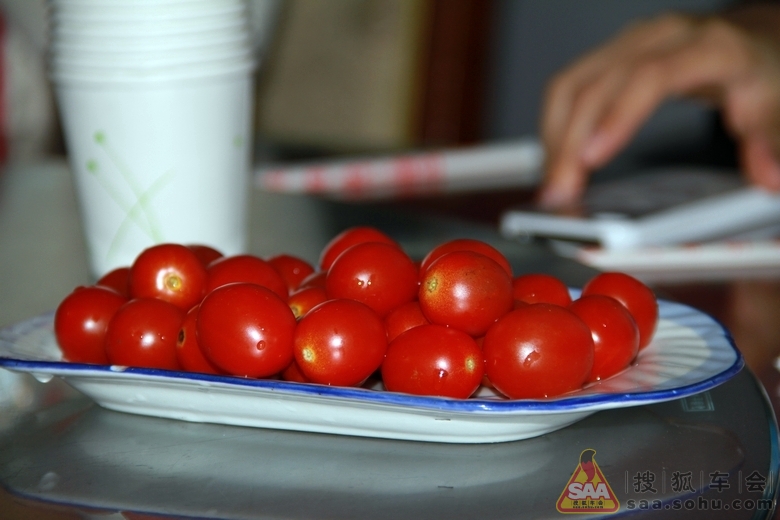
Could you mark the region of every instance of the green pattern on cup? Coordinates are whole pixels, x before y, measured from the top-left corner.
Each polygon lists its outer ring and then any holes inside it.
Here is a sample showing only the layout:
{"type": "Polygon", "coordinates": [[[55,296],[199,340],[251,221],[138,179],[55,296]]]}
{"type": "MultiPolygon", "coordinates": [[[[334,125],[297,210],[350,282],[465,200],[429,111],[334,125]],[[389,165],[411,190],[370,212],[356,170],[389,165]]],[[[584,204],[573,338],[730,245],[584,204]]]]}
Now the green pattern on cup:
{"type": "Polygon", "coordinates": [[[103,149],[109,161],[119,173],[119,177],[105,173],[101,168],[100,162],[96,159],[89,159],[86,164],[86,169],[99,183],[109,196],[125,213],[125,217],[120,224],[111,242],[107,255],[107,259],[111,259],[116,253],[133,225],[139,229],[155,243],[165,242],[161,226],[151,203],[156,195],[167,185],[174,175],[174,171],[167,171],[156,178],[148,188],[144,189],[118,153],[110,145],[104,132],[98,130],[94,135],[94,142],[103,149]],[[133,198],[128,199],[115,183],[118,179],[124,182],[133,194],[133,198]]]}

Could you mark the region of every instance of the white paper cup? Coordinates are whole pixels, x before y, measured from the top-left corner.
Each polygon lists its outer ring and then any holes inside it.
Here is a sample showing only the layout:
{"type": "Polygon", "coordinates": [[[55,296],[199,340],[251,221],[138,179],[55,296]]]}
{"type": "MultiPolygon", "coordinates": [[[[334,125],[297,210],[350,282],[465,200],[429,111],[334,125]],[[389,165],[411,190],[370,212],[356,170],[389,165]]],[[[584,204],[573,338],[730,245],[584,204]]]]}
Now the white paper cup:
{"type": "Polygon", "coordinates": [[[78,75],[55,77],[56,92],[71,166],[75,178],[84,231],[93,275],[98,277],[114,268],[130,264],[143,249],[157,243],[170,242],[207,244],[227,254],[243,252],[246,247],[246,217],[251,158],[253,81],[251,72],[245,69],[236,73],[176,81],[119,82],[93,81],[78,75]]]}

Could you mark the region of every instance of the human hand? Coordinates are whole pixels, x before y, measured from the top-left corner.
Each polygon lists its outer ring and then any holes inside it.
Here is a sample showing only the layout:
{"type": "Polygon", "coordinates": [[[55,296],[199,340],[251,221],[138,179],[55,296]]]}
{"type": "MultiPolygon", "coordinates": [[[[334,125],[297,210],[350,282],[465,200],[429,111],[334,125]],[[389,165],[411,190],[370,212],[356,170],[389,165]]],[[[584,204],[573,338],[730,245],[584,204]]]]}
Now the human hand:
{"type": "Polygon", "coordinates": [[[727,128],[737,140],[743,172],[751,182],[774,191],[780,190],[780,19],[780,7],[766,5],[746,8],[714,17],[701,18],[679,15],[668,15],[631,26],[611,41],[585,56],[555,76],[546,89],[540,129],[546,152],[546,176],[538,200],[546,207],[562,206],[575,201],[581,196],[591,171],[604,165],[625,146],[655,109],[668,97],[687,96],[705,100],[720,108],[727,128]]]}

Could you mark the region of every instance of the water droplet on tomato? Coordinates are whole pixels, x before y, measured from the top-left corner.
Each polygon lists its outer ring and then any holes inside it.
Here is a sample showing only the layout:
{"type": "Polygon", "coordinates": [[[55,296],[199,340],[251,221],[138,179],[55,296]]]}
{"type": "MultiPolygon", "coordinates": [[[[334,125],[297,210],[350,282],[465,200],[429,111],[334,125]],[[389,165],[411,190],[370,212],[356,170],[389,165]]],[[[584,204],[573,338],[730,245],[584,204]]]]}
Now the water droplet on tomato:
{"type": "Polygon", "coordinates": [[[266,346],[266,342],[263,340],[261,340],[257,342],[256,346],[257,350],[261,351],[265,349],[266,346]]]}
{"type": "Polygon", "coordinates": [[[529,368],[533,366],[539,359],[540,361],[541,355],[537,352],[531,352],[523,361],[523,366],[527,368],[529,368]]]}
{"type": "Polygon", "coordinates": [[[440,380],[445,379],[448,375],[448,371],[444,369],[439,369],[438,373],[438,377],[440,380]]]}

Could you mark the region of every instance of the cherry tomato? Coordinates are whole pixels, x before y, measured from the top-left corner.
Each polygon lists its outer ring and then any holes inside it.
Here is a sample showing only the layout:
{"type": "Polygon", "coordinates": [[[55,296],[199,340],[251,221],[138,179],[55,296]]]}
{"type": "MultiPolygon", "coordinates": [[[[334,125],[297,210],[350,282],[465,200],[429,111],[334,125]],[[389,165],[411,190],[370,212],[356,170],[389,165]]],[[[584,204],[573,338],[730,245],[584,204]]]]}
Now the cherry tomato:
{"type": "Polygon", "coordinates": [[[629,365],[637,355],[639,342],[639,331],[633,318],[626,308],[615,299],[601,295],[590,295],[581,297],[573,302],[568,308],[574,313],[590,328],[594,344],[594,362],[588,381],[595,381],[607,378],[621,371],[629,365]]]}
{"type": "Polygon", "coordinates": [[[343,386],[358,386],[380,367],[387,348],[387,340],[383,322],[375,312],[365,305],[354,300],[338,299],[325,302],[315,307],[299,321],[295,332],[294,345],[294,354],[296,363],[307,379],[315,383],[343,386]]]}
{"type": "Polygon", "coordinates": [[[178,307],[166,301],[154,298],[138,298],[129,301],[117,310],[109,323],[105,340],[106,353],[110,363],[116,365],[176,370],[180,369],[176,353],[176,344],[185,312],[178,307]]]}
{"type": "Polygon", "coordinates": [[[206,294],[221,286],[234,282],[251,283],[268,288],[283,300],[287,300],[288,292],[287,285],[281,275],[267,261],[252,255],[237,255],[217,259],[208,266],[208,276],[206,286],[206,294]]]}
{"type": "Polygon", "coordinates": [[[277,270],[287,284],[289,294],[297,289],[302,281],[308,276],[314,272],[314,268],[306,261],[294,256],[282,254],[270,258],[266,261],[277,270]]]}
{"type": "Polygon", "coordinates": [[[633,317],[638,327],[640,336],[639,345],[640,350],[648,345],[651,341],[656,329],[658,320],[658,305],[657,300],[652,290],[643,283],[630,275],[618,272],[607,272],[598,274],[585,285],[582,292],[582,296],[597,294],[609,296],[617,300],[626,307],[633,317]]]}
{"type": "Polygon", "coordinates": [[[199,306],[195,306],[187,312],[183,321],[177,338],[176,353],[179,364],[185,371],[213,374],[223,374],[224,372],[219,369],[205,357],[198,342],[196,329],[199,306]]]}
{"type": "Polygon", "coordinates": [[[414,301],[400,306],[393,310],[386,316],[384,320],[388,338],[388,341],[392,341],[400,334],[410,329],[418,326],[430,324],[428,320],[424,315],[420,307],[419,302],[414,301]]]}
{"type": "Polygon", "coordinates": [[[425,272],[435,260],[447,253],[457,251],[472,251],[484,255],[498,263],[507,273],[511,278],[513,275],[511,265],[502,253],[492,246],[482,241],[473,239],[454,239],[439,245],[429,252],[422,261],[419,268],[420,276],[423,277],[425,272]]]}
{"type": "Polygon", "coordinates": [[[590,329],[573,313],[566,308],[551,304],[540,303],[526,305],[507,314],[497,321],[487,332],[483,344],[487,376],[497,390],[508,397],[515,399],[531,399],[557,396],[580,388],[586,381],[592,369],[594,357],[594,346],[590,329]]]}
{"type": "Polygon", "coordinates": [[[308,383],[309,381],[304,375],[301,371],[296,362],[293,360],[288,367],[283,370],[281,374],[281,379],[285,381],[297,382],[302,383],[308,383]]]}
{"type": "Polygon", "coordinates": [[[199,303],[204,294],[206,279],[206,269],[196,255],[188,247],[177,244],[161,244],[146,249],[136,258],[131,267],[130,278],[130,291],[132,298],[157,298],[172,303],[186,312],[194,305],[199,303]]]}
{"type": "Polygon", "coordinates": [[[224,256],[220,251],[209,246],[200,244],[191,244],[186,246],[194,252],[204,266],[206,267],[213,261],[224,256]]]}
{"type": "Polygon", "coordinates": [[[369,242],[353,246],[343,252],[334,262],[328,272],[326,279],[326,290],[329,298],[336,299],[346,298],[356,300],[368,306],[383,317],[393,309],[415,299],[418,289],[418,280],[417,271],[412,260],[397,246],[376,242],[369,242]]]}
{"type": "Polygon", "coordinates": [[[484,372],[484,361],[481,350],[473,338],[461,331],[438,325],[423,325],[406,331],[393,340],[388,346],[386,356],[381,368],[382,377],[386,390],[421,395],[427,395],[465,399],[472,395],[480,385],[484,372]]]}
{"type": "Polygon", "coordinates": [[[315,271],[306,277],[302,280],[298,287],[299,291],[301,289],[313,287],[320,287],[325,289],[326,285],[327,271],[315,271]]]}
{"type": "Polygon", "coordinates": [[[339,255],[351,246],[367,242],[378,242],[393,245],[400,248],[397,242],[384,233],[375,228],[366,226],[359,226],[347,229],[337,235],[327,243],[321,252],[319,263],[321,270],[327,271],[339,255]]]}
{"type": "Polygon", "coordinates": [[[66,361],[81,363],[108,364],[108,358],[105,352],[104,341],[108,324],[117,310],[127,302],[127,298],[111,288],[100,286],[78,288],[62,300],[55,313],[54,322],[55,336],[66,361]]]}
{"type": "Polygon", "coordinates": [[[419,302],[424,315],[431,323],[449,326],[476,337],[484,334],[495,321],[512,309],[513,303],[511,278],[501,266],[491,259],[483,255],[469,251],[455,251],[444,255],[435,260],[426,271],[419,290],[419,302]]]}
{"type": "Polygon", "coordinates": [[[517,276],[513,280],[513,298],[517,301],[528,303],[549,303],[567,307],[572,301],[568,288],[561,280],[553,276],[541,273],[534,273],[517,276]]]}
{"type": "Polygon", "coordinates": [[[292,343],[296,320],[286,302],[268,288],[249,283],[232,283],[216,288],[206,296],[200,306],[197,323],[197,338],[205,356],[219,368],[233,375],[262,378],[277,374],[289,365],[293,358],[292,343]]]}
{"type": "Polygon", "coordinates": [[[97,285],[113,289],[125,297],[130,298],[130,289],[129,285],[130,267],[125,266],[117,268],[102,276],[96,283],[97,285]]]}
{"type": "Polygon", "coordinates": [[[308,287],[296,291],[290,295],[287,302],[293,313],[296,319],[301,318],[315,306],[328,300],[327,294],[324,288],[320,287],[308,287]]]}

